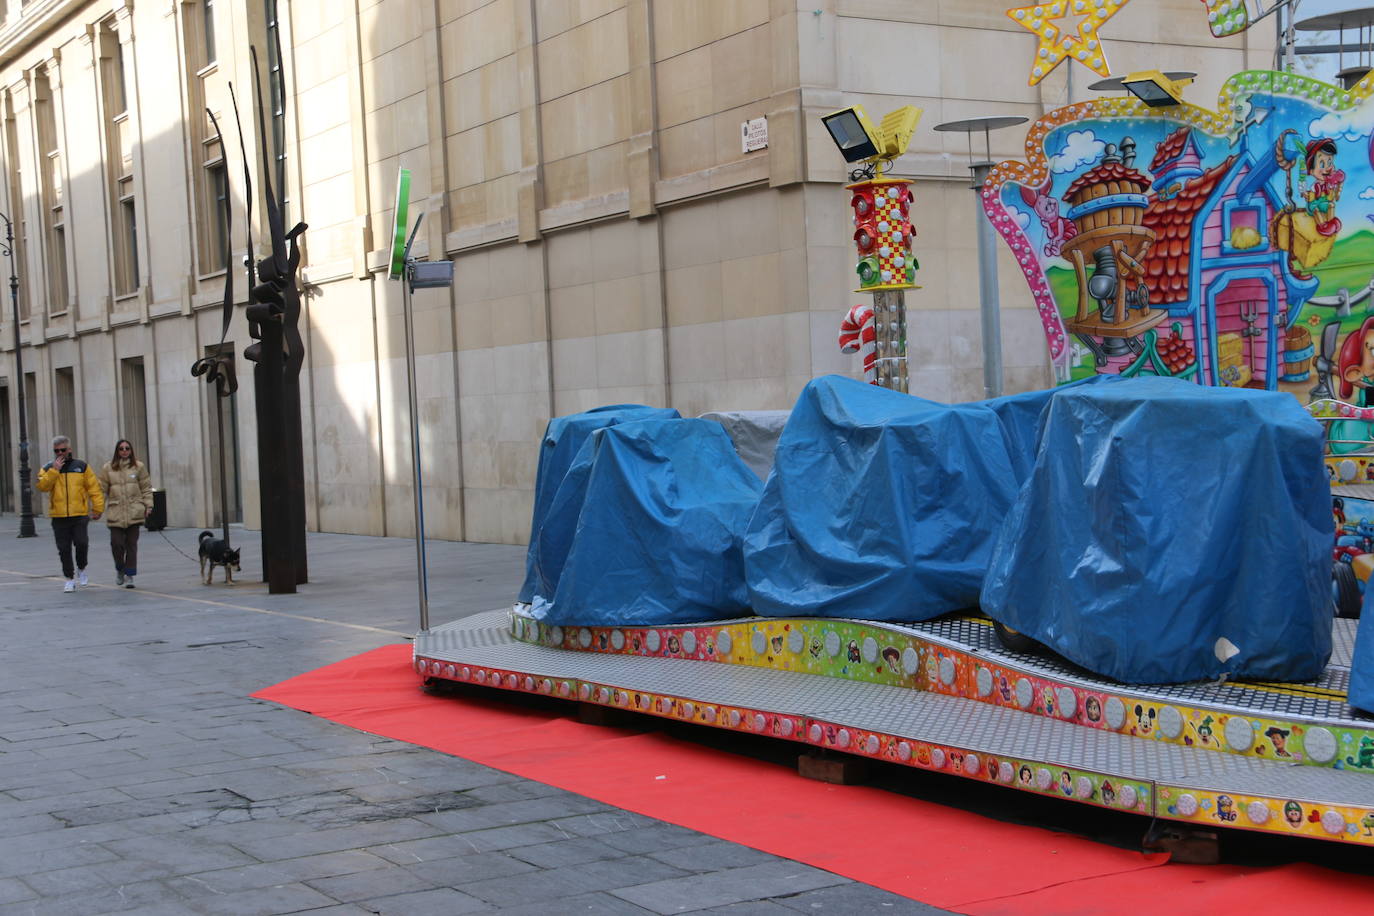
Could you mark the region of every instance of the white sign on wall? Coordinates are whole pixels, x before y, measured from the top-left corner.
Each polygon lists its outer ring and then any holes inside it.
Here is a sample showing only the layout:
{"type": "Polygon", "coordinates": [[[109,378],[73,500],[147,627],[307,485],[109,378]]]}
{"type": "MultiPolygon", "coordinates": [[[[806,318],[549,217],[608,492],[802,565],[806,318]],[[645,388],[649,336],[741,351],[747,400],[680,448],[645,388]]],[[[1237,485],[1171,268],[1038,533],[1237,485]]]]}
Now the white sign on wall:
{"type": "Polygon", "coordinates": [[[766,117],[759,117],[741,123],[742,149],[745,153],[768,148],[768,130],[766,117]]]}

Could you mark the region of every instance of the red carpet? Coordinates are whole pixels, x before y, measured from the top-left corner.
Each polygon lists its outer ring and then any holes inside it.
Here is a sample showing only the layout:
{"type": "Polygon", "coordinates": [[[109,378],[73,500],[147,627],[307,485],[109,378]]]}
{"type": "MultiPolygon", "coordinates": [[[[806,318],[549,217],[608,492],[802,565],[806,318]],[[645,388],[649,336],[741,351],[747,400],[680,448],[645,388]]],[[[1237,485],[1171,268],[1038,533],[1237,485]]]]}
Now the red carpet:
{"type": "Polygon", "coordinates": [[[1335,873],[1304,864],[1274,869],[1170,865],[1164,855],[1144,855],[1037,828],[1001,823],[979,815],[859,786],[839,787],[809,781],[780,766],[726,754],[661,735],[584,725],[570,719],[502,703],[427,696],[410,666],[410,645],[387,646],[282,682],[253,695],[375,734],[432,748],[624,808],[823,869],[936,906],[971,914],[1134,914],[1144,911],[1200,912],[1234,908],[1252,915],[1318,902],[1329,911],[1362,911],[1374,898],[1374,879],[1335,873]]]}

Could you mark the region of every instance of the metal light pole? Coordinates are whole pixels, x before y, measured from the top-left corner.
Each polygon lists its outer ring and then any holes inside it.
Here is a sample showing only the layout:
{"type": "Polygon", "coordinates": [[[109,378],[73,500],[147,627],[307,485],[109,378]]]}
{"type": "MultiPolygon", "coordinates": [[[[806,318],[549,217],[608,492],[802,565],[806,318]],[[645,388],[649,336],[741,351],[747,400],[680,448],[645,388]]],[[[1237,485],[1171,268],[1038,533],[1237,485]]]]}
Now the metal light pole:
{"type": "Polygon", "coordinates": [[[420,441],[421,432],[418,405],[412,295],[415,289],[447,288],[453,285],[453,261],[417,261],[410,257],[411,247],[423,221],[423,213],[419,214],[408,240],[399,248],[404,235],[407,208],[401,204],[408,198],[409,174],[404,168],[398,184],[393,279],[401,280],[412,466],[419,612],[421,632],[429,631],[429,613],[423,496],[422,455],[420,441]]]}
{"type": "Polygon", "coordinates": [[[20,335],[20,315],[18,297],[19,283],[15,267],[12,221],[8,215],[0,213],[0,218],[5,222],[6,234],[3,254],[9,257],[11,268],[9,280],[14,331],[16,386],[18,407],[20,516],[19,538],[36,537],[32,507],[31,473],[29,463],[29,446],[27,432],[26,399],[20,335]]]}
{"type": "Polygon", "coordinates": [[[995,231],[982,206],[981,191],[983,183],[994,165],[990,150],[990,131],[1026,122],[1027,118],[1019,116],[990,116],[949,122],[935,126],[936,131],[964,132],[969,135],[969,151],[975,206],[975,220],[978,242],[979,281],[985,398],[1001,397],[1003,391],[1003,373],[1000,322],[1000,304],[997,276],[995,231]],[[976,132],[983,132],[985,139],[985,159],[973,162],[972,136],[976,132]]]}

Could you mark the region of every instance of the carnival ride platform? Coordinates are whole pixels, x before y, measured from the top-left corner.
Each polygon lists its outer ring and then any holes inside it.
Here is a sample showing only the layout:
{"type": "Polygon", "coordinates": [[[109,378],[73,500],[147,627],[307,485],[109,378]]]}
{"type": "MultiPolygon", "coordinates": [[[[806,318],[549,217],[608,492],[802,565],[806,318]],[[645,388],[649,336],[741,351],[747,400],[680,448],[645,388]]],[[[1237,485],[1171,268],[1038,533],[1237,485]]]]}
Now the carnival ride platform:
{"type": "Polygon", "coordinates": [[[819,618],[749,618],[692,625],[564,628],[536,621],[519,604],[509,610],[483,612],[416,635],[413,662],[421,678],[536,694],[793,741],[802,745],[990,782],[1012,789],[1209,828],[1227,827],[1374,846],[1374,719],[1363,718],[1345,703],[1356,620],[1334,620],[1335,650],[1322,678],[1307,684],[1244,682],[1141,686],[1104,681],[1056,657],[1007,651],[986,618],[957,615],[912,625],[819,618]]]}

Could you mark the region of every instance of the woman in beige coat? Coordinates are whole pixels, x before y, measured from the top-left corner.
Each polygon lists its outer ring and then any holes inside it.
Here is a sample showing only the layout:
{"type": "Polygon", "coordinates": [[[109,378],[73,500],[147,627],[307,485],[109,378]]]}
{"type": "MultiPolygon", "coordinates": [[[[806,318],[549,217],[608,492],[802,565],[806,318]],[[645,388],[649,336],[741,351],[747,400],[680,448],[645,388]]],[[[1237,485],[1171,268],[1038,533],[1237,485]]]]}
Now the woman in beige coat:
{"type": "Polygon", "coordinates": [[[141,526],[152,510],[153,498],[149,474],[144,464],[137,460],[130,441],[122,438],[116,445],[113,458],[104,464],[96,476],[105,497],[105,516],[109,527],[112,555],[117,574],[116,583],[130,589],[134,588],[134,577],[137,571],[137,546],[141,526]]]}

